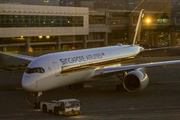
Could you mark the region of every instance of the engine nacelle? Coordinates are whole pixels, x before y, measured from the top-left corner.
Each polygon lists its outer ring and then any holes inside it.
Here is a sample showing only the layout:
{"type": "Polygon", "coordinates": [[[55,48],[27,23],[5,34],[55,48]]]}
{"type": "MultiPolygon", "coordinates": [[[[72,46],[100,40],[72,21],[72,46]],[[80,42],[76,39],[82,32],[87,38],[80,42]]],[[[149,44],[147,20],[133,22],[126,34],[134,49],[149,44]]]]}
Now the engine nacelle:
{"type": "Polygon", "coordinates": [[[148,75],[145,73],[143,69],[137,69],[135,70],[130,72],[126,75],[124,80],[123,81],[123,85],[125,89],[129,92],[137,92],[143,89],[148,85],[149,81],[148,75]]]}

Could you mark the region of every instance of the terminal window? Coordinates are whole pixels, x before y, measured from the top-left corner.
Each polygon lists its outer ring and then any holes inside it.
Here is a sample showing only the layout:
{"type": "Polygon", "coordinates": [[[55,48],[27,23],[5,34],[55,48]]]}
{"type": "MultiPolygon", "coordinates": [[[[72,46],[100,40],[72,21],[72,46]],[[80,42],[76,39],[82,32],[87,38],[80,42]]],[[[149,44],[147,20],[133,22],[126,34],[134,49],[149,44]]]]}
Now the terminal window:
{"type": "Polygon", "coordinates": [[[180,16],[176,16],[176,23],[179,24],[180,24],[180,16]]]}
{"type": "Polygon", "coordinates": [[[30,15],[0,15],[0,27],[83,27],[83,16],[46,16],[30,15]]]}

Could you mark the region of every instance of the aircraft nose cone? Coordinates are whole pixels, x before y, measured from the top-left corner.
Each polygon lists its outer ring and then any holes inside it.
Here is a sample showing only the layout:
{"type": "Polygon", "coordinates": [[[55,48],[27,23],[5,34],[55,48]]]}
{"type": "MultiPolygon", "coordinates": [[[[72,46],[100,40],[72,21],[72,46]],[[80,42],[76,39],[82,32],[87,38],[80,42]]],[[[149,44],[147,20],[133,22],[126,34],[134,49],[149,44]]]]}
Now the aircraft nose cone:
{"type": "Polygon", "coordinates": [[[22,86],[25,90],[30,91],[30,86],[27,81],[28,80],[24,80],[23,78],[22,82],[22,86]]]}
{"type": "Polygon", "coordinates": [[[30,79],[31,78],[25,77],[23,77],[22,82],[22,86],[24,90],[28,91],[33,92],[35,87],[33,83],[30,79]]]}

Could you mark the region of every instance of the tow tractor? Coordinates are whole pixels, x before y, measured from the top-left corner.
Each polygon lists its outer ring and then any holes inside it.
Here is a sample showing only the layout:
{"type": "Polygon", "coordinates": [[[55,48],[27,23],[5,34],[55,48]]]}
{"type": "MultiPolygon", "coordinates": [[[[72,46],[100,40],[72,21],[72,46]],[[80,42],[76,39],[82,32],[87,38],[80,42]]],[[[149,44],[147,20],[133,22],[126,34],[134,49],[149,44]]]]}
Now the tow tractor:
{"type": "Polygon", "coordinates": [[[64,100],[60,100],[58,101],[52,100],[52,102],[40,102],[40,109],[44,112],[51,112],[57,115],[79,115],[81,113],[80,110],[80,105],[81,105],[79,100],[75,99],[62,99],[64,100]]]}

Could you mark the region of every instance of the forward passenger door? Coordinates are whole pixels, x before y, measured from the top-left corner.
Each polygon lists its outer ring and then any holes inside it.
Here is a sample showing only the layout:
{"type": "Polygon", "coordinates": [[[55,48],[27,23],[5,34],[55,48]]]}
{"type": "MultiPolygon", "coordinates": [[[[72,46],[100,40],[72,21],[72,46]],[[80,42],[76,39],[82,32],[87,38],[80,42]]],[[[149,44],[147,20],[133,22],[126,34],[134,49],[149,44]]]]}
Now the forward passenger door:
{"type": "Polygon", "coordinates": [[[53,62],[53,64],[55,71],[55,76],[59,76],[61,71],[57,62],[53,62]]]}

